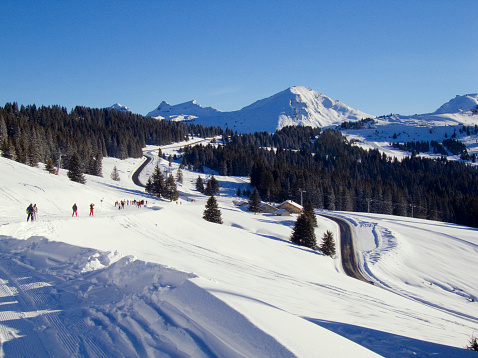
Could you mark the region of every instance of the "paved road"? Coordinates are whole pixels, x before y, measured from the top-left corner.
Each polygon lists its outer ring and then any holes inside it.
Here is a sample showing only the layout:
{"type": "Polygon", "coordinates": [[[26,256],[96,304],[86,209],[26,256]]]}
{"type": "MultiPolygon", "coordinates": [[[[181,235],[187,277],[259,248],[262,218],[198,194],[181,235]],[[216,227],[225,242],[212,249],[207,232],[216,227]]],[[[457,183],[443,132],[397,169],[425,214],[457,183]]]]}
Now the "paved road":
{"type": "Polygon", "coordinates": [[[330,215],[318,214],[337,223],[339,227],[340,235],[340,243],[342,266],[345,273],[349,276],[365,282],[370,282],[362,274],[359,269],[353,245],[352,231],[347,221],[330,215]]]}
{"type": "Polygon", "coordinates": [[[139,176],[141,172],[149,163],[152,159],[151,157],[145,154],[146,158],[146,159],[136,170],[132,175],[132,180],[134,184],[141,187],[145,187],[145,185],[140,182],[139,177],[139,176]]]}

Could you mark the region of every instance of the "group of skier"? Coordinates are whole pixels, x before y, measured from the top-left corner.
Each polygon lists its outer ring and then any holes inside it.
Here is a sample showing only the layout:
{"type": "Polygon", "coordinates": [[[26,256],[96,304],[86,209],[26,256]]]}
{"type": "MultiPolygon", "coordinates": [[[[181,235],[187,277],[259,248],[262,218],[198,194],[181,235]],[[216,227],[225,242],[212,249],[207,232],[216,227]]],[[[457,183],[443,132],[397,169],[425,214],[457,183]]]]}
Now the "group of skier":
{"type": "MultiPolygon", "coordinates": [[[[141,200],[123,200],[121,201],[116,201],[115,204],[119,209],[124,209],[125,205],[134,205],[139,208],[147,203],[147,201],[141,200]]],[[[31,203],[26,209],[27,217],[27,221],[33,221],[37,219],[37,215],[38,209],[36,205],[31,203]]],[[[78,207],[75,202],[72,207],[72,217],[78,216],[78,207]]],[[[89,206],[90,211],[89,212],[89,216],[94,216],[94,208],[95,204],[91,203],[89,206]]]]}
{"type": "Polygon", "coordinates": [[[126,200],[116,201],[115,203],[115,207],[118,207],[119,211],[120,210],[125,208],[125,205],[136,205],[138,209],[139,208],[144,205],[147,204],[147,201],[143,200],[138,200],[134,199],[136,200],[126,200]]]}
{"type": "MultiPolygon", "coordinates": [[[[31,220],[31,221],[35,221],[37,220],[37,216],[38,210],[37,205],[35,204],[30,203],[26,210],[27,216],[27,222],[31,220]]],[[[77,212],[78,208],[76,203],[72,206],[73,214],[72,212],[72,217],[74,216],[78,216],[77,212]]],[[[89,216],[94,216],[94,208],[95,204],[91,203],[89,206],[90,210],[89,212],[89,216]]]]}
{"type": "MultiPolygon", "coordinates": [[[[78,211],[78,207],[76,203],[74,203],[74,205],[72,207],[73,212],[72,213],[72,217],[75,216],[77,217],[78,216],[77,209],[78,211]]],[[[94,216],[94,208],[95,204],[91,203],[89,206],[90,210],[89,212],[89,216],[94,216]]]]}

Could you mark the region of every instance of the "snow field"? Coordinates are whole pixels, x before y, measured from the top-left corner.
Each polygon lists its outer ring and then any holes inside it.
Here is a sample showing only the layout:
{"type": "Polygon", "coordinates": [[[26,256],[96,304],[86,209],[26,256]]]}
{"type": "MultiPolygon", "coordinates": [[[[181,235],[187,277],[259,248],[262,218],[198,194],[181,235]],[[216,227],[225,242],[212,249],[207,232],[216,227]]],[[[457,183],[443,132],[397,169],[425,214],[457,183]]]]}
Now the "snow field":
{"type": "MultiPolygon", "coordinates": [[[[86,186],[70,182],[63,171],[57,176],[0,158],[2,173],[0,191],[0,269],[0,292],[7,305],[0,305],[2,356],[21,356],[31,346],[42,356],[67,352],[71,356],[201,356],[308,357],[352,356],[373,357],[376,353],[388,356],[469,356],[462,348],[478,325],[475,303],[467,299],[477,295],[474,280],[477,230],[446,224],[360,213],[339,213],[354,222],[363,271],[378,285],[371,285],[343,276],[338,262],[313,251],[293,245],[288,240],[296,217],[251,214],[232,204],[237,187],[247,186],[247,178],[217,177],[224,186],[217,197],[225,225],[204,222],[202,215],[207,198],[192,190],[198,174],[183,170],[184,180],[180,201],[171,203],[153,198],[131,183],[129,178],[142,159],[122,161],[105,157],[103,164],[103,178],[88,177],[86,186]],[[143,199],[149,201],[145,208],[128,206],[122,211],[114,207],[114,201],[123,199],[143,199]],[[39,206],[39,221],[27,224],[24,210],[31,201],[39,206]],[[121,182],[114,182],[108,177],[115,164],[120,172],[121,182]],[[79,218],[71,218],[71,207],[75,201],[79,207],[79,218]],[[96,203],[95,217],[88,217],[89,202],[96,203]],[[32,281],[29,286],[20,286],[22,276],[32,281]]],[[[339,236],[334,222],[319,217],[318,240],[327,229],[339,236]]],[[[151,164],[140,178],[143,182],[157,161],[166,172],[167,161],[160,159],[151,164]]],[[[167,155],[177,153],[177,147],[163,148],[167,155]]],[[[178,163],[173,163],[172,172],[174,176],[178,163]]],[[[211,173],[199,174],[206,179],[211,173]]]]}

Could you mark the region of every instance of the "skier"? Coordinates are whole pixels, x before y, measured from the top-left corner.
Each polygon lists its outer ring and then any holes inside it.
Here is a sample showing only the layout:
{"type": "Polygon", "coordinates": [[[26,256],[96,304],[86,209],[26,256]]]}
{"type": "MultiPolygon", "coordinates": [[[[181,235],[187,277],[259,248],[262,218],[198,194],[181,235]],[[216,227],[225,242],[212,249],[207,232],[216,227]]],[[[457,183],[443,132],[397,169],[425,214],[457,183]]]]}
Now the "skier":
{"type": "Polygon", "coordinates": [[[33,206],[34,215],[33,216],[32,220],[36,220],[35,221],[37,220],[37,216],[38,210],[36,203],[33,206]]]}
{"type": "Polygon", "coordinates": [[[92,202],[90,205],[90,211],[89,216],[94,216],[94,205],[92,202]]]}
{"type": "Polygon", "coordinates": [[[73,214],[72,212],[72,217],[75,216],[77,216],[77,207],[76,203],[72,206],[73,214]]]}
{"type": "Polygon", "coordinates": [[[30,205],[27,207],[26,212],[28,214],[27,217],[27,222],[31,219],[32,222],[34,219],[34,210],[33,205],[31,202],[30,205]]]}

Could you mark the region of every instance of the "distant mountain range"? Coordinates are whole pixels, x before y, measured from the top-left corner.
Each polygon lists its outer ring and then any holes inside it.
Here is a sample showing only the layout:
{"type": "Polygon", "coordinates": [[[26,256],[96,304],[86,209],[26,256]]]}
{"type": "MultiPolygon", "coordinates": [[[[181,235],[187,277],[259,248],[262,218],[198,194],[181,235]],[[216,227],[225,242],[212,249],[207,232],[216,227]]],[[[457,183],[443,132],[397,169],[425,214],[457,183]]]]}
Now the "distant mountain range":
{"type": "MultiPolygon", "coordinates": [[[[204,108],[195,101],[175,105],[171,105],[164,101],[154,110],[148,113],[147,116],[174,121],[187,121],[206,126],[218,126],[231,129],[240,133],[246,133],[266,131],[273,132],[283,127],[291,125],[299,125],[325,128],[339,126],[344,122],[354,122],[374,116],[348,106],[340,101],[332,99],[321,93],[302,86],[294,86],[267,98],[258,101],[237,111],[225,112],[209,107],[204,108]]],[[[473,125],[477,122],[478,116],[470,117],[472,109],[476,108],[478,104],[478,94],[469,94],[457,97],[444,104],[433,113],[420,115],[410,116],[393,115],[380,117],[375,123],[382,126],[390,124],[397,124],[427,127],[458,124],[473,125]]]]}
{"type": "Polygon", "coordinates": [[[356,121],[364,118],[371,117],[371,115],[348,106],[339,101],[331,99],[325,95],[306,87],[296,86],[287,89],[272,96],[258,101],[237,111],[223,112],[210,107],[204,108],[195,101],[188,102],[176,105],[171,105],[163,101],[156,109],[148,113],[147,116],[176,121],[188,121],[207,126],[219,126],[223,128],[229,128],[240,133],[248,133],[258,131],[274,132],[278,129],[290,125],[299,125],[319,127],[325,127],[339,124],[345,121],[356,121]]]}

